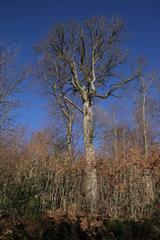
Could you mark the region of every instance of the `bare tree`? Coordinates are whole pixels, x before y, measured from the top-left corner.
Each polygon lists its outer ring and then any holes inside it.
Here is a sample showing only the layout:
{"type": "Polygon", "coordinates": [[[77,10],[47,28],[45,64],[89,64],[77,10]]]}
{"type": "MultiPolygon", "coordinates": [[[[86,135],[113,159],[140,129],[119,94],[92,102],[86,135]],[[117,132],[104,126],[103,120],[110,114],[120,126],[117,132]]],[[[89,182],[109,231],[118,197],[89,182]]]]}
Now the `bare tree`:
{"type": "Polygon", "coordinates": [[[66,134],[67,148],[69,152],[70,154],[72,150],[73,140],[73,125],[75,118],[75,112],[73,108],[68,102],[65,98],[65,95],[63,91],[63,88],[60,87],[55,84],[52,88],[52,92],[59,107],[59,108],[61,111],[64,121],[66,130],[66,134]]]}
{"type": "Polygon", "coordinates": [[[54,58],[48,60],[49,59],[45,58],[45,61],[39,61],[38,64],[38,74],[40,78],[42,81],[43,86],[45,86],[45,93],[49,94],[54,97],[54,101],[55,100],[52,104],[52,106],[50,105],[52,108],[51,112],[53,113],[53,111],[58,110],[60,114],[57,113],[58,116],[63,119],[63,124],[65,128],[67,147],[69,153],[71,153],[73,146],[73,127],[75,120],[75,110],[73,106],[69,103],[67,98],[66,97],[66,93],[68,90],[66,86],[68,83],[66,77],[66,66],[64,65],[59,64],[54,58]],[[56,106],[53,106],[54,103],[56,103],[56,106]]]}
{"type": "MultiPolygon", "coordinates": [[[[159,103],[156,98],[154,93],[155,81],[155,74],[151,73],[149,74],[145,74],[145,76],[141,77],[139,82],[138,89],[138,95],[136,100],[135,113],[137,125],[137,142],[141,148],[143,153],[142,155],[144,159],[142,160],[147,164],[145,165],[150,164],[152,152],[151,151],[152,147],[157,140],[156,139],[156,133],[157,131],[156,126],[159,119],[159,103]]],[[[153,178],[150,168],[145,167],[147,168],[143,170],[143,175],[142,179],[145,183],[144,187],[146,191],[146,202],[150,203],[150,201],[154,199],[154,195],[153,178]]]]}
{"type": "Polygon", "coordinates": [[[17,92],[22,81],[25,78],[26,74],[26,70],[21,69],[19,68],[16,59],[17,61],[18,52],[17,48],[3,44],[0,44],[0,134],[1,134],[3,130],[7,127],[10,120],[10,116],[11,110],[19,104],[17,100],[14,98],[14,94],[17,92]]]}
{"type": "Polygon", "coordinates": [[[152,73],[144,76],[140,78],[136,100],[135,112],[138,134],[137,132],[138,137],[138,141],[140,145],[141,145],[143,149],[144,157],[147,160],[149,153],[149,151],[150,147],[154,140],[154,132],[155,132],[154,128],[157,123],[157,121],[159,118],[158,110],[159,108],[159,104],[154,95],[153,96],[153,91],[155,79],[155,75],[152,73]],[[151,93],[152,90],[152,95],[151,93]]]}
{"type": "MultiPolygon", "coordinates": [[[[123,71],[119,72],[121,65],[125,64],[128,58],[128,52],[121,47],[121,43],[123,39],[123,21],[117,17],[109,19],[102,17],[94,17],[89,20],[81,24],[74,21],[56,24],[53,29],[49,34],[46,40],[41,43],[38,48],[42,56],[41,61],[46,62],[55,62],[52,72],[52,87],[55,83],[55,79],[57,79],[57,67],[61,73],[58,78],[58,84],[65,83],[65,89],[64,96],[65,100],[79,111],[83,113],[84,121],[84,137],[86,161],[86,197],[90,205],[89,207],[93,210],[96,203],[97,193],[97,182],[95,154],[93,142],[93,129],[92,125],[93,117],[92,109],[94,100],[98,98],[101,99],[107,99],[111,96],[115,96],[114,93],[130,82],[138,78],[141,74],[142,68],[139,63],[136,67],[130,69],[130,73],[127,75],[123,74],[123,71]],[[75,100],[75,96],[80,98],[80,105],[79,101],[75,100]]],[[[127,72],[129,72],[129,68],[127,68],[127,72]]]]}

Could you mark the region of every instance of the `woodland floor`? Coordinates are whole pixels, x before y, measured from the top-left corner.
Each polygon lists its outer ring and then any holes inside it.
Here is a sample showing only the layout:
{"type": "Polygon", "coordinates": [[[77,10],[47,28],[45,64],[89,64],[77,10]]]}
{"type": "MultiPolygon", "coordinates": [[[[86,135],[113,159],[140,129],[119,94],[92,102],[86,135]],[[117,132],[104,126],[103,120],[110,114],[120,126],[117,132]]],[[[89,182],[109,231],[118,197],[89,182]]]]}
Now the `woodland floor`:
{"type": "Polygon", "coordinates": [[[49,211],[43,216],[33,220],[21,219],[13,219],[6,215],[0,215],[0,240],[62,240],[80,240],[78,239],[87,240],[160,240],[160,221],[156,220],[126,221],[118,220],[114,220],[108,219],[104,217],[87,215],[83,214],[66,214],[61,211],[53,212],[49,211]]]}

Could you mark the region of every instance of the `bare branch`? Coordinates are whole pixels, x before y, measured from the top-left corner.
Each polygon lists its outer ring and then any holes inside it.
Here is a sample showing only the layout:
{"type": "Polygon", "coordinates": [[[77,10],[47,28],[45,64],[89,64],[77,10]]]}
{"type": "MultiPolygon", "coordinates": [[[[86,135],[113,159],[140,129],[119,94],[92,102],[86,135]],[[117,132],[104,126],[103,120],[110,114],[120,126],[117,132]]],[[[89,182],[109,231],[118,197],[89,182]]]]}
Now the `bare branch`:
{"type": "Polygon", "coordinates": [[[76,108],[79,112],[83,113],[83,110],[76,104],[68,98],[69,97],[64,96],[64,99],[67,101],[76,108]]]}
{"type": "Polygon", "coordinates": [[[94,97],[105,99],[109,97],[110,96],[114,96],[113,93],[114,92],[119,89],[123,88],[125,85],[134,80],[139,78],[140,77],[140,73],[136,74],[138,75],[132,76],[129,78],[121,82],[116,84],[110,88],[111,89],[107,91],[105,95],[97,94],[94,95],[94,97]]]}

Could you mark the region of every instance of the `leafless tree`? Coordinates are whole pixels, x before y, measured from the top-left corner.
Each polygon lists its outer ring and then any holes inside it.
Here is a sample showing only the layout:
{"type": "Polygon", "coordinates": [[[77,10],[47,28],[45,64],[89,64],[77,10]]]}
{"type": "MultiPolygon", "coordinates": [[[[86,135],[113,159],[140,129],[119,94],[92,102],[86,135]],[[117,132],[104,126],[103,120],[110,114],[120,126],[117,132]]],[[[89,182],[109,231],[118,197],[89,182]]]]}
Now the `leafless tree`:
{"type": "Polygon", "coordinates": [[[116,17],[109,19],[102,17],[94,17],[80,24],[74,21],[56,24],[50,32],[45,40],[40,44],[38,48],[41,55],[41,61],[54,63],[52,70],[52,86],[55,87],[55,82],[60,86],[63,82],[63,86],[65,85],[64,99],[72,106],[83,114],[84,120],[84,137],[86,160],[86,198],[90,204],[89,208],[93,209],[96,203],[97,193],[97,178],[95,164],[95,154],[93,142],[93,126],[92,128],[93,114],[92,109],[94,102],[97,98],[102,99],[107,99],[111,96],[115,96],[115,91],[120,89],[130,82],[138,78],[141,74],[142,70],[142,65],[138,63],[132,68],[126,68],[128,75],[123,73],[123,69],[120,73],[120,66],[126,64],[129,55],[127,50],[124,50],[121,44],[124,39],[123,22],[120,18],[116,17]],[[79,98],[81,100],[75,100],[75,96],[79,98]],[[57,70],[59,73],[57,76],[57,70]]]}
{"type": "Polygon", "coordinates": [[[26,74],[26,70],[24,69],[20,69],[17,62],[18,52],[17,48],[16,48],[12,46],[8,46],[4,44],[0,44],[0,136],[2,132],[7,127],[10,120],[10,116],[11,110],[19,104],[17,100],[15,99],[14,95],[19,89],[19,87],[23,79],[25,78],[26,74]]]}
{"type": "Polygon", "coordinates": [[[48,56],[47,56],[44,61],[39,61],[38,64],[38,70],[37,70],[39,78],[40,78],[43,86],[45,86],[45,93],[51,95],[49,96],[53,96],[55,101],[52,102],[52,107],[50,103],[51,112],[50,110],[51,113],[56,112],[56,117],[58,121],[62,120],[65,130],[66,135],[65,137],[66,139],[68,152],[72,153],[71,152],[73,147],[73,127],[75,120],[75,110],[73,106],[69,103],[67,97],[66,99],[66,94],[68,90],[66,86],[68,83],[66,77],[66,66],[59,63],[53,58],[48,60],[48,56]]]}
{"type": "Polygon", "coordinates": [[[138,90],[136,98],[135,114],[137,125],[137,129],[138,131],[137,135],[139,144],[143,147],[144,158],[147,160],[149,153],[149,151],[150,147],[155,139],[155,128],[157,124],[159,117],[158,108],[159,110],[159,104],[153,93],[153,91],[155,83],[155,74],[151,73],[140,78],[140,80],[138,86],[138,90]]]}

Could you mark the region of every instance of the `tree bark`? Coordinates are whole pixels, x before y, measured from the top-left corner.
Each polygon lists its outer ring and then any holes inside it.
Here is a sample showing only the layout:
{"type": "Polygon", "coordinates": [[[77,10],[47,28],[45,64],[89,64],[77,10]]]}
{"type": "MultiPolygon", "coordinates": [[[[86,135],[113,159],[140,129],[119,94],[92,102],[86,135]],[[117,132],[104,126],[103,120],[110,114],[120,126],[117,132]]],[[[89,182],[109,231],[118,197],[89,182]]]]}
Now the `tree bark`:
{"type": "Polygon", "coordinates": [[[145,160],[147,160],[148,156],[148,140],[147,133],[146,118],[146,92],[143,93],[142,108],[143,124],[143,134],[144,146],[144,150],[145,160]]]}
{"type": "Polygon", "coordinates": [[[94,210],[96,206],[97,194],[97,179],[96,168],[95,164],[96,164],[95,158],[95,154],[93,142],[93,135],[92,116],[93,118],[92,111],[92,105],[90,101],[86,101],[84,104],[84,140],[85,146],[86,166],[86,179],[85,184],[86,196],[87,204],[88,204],[91,211],[95,211],[94,210]]]}
{"type": "Polygon", "coordinates": [[[72,136],[73,124],[73,120],[71,116],[69,116],[67,124],[67,144],[68,152],[71,153],[72,149],[72,136]]]}

